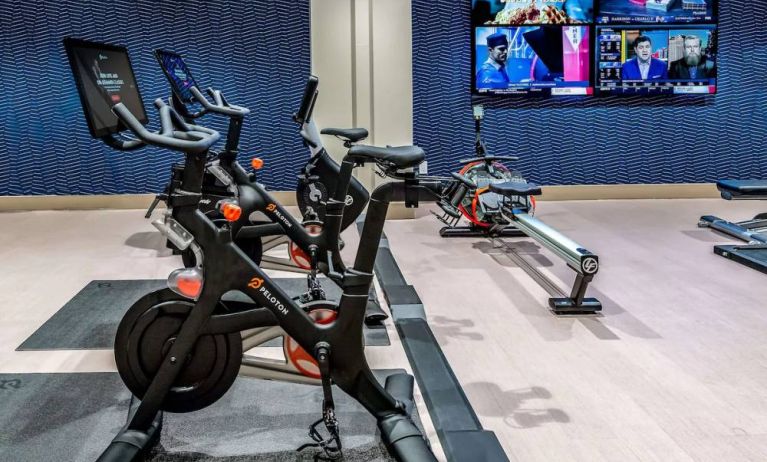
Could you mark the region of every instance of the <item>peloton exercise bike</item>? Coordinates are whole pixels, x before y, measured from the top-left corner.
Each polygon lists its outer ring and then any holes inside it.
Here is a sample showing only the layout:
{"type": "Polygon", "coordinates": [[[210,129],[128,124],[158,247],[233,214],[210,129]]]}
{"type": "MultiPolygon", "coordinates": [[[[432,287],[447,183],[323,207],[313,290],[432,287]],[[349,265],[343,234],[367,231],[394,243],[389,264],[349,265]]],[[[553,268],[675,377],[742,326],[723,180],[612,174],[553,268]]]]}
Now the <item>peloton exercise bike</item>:
{"type": "MultiPolygon", "coordinates": [[[[253,159],[254,173],[247,173],[238,161],[240,135],[245,117],[250,113],[249,109],[229,103],[221,91],[208,88],[207,92],[213,101],[209,101],[201,92],[185,61],[179,54],[165,50],[155,50],[155,56],[171,86],[170,104],[188,123],[210,113],[226,116],[229,121],[225,147],[209,159],[205,171],[201,209],[215,220],[225,220],[215,206],[222,200],[236,198],[243,213],[231,226],[235,241],[263,269],[308,272],[308,291],[304,296],[305,301],[325,300],[324,293],[316,277],[317,265],[309,256],[309,236],[317,234],[323,225],[326,202],[336,189],[340,168],[324,148],[312,116],[318,93],[318,78],[310,76],[305,87],[300,107],[292,118],[301,126],[300,135],[312,155],[302,170],[297,187],[298,204],[303,218],[299,223],[256,179],[255,168],[260,168],[261,159],[253,159]],[[263,252],[286,244],[289,258],[276,257],[263,252]],[[194,103],[202,107],[199,111],[191,112],[189,108],[194,103]]],[[[369,199],[368,191],[353,177],[347,195],[342,230],[347,228],[361,214],[369,199]]],[[[347,148],[367,137],[366,129],[343,129],[329,128],[320,132],[341,137],[347,148]]],[[[159,195],[147,213],[148,218],[154,206],[162,199],[167,203],[168,192],[181,186],[183,165],[173,165],[170,183],[163,194],[159,195]]],[[[388,317],[371,294],[366,317],[366,324],[378,324],[388,317]]],[[[186,267],[194,267],[196,258],[188,248],[182,254],[186,267]]]]}
{"type": "Polygon", "coordinates": [[[517,161],[518,157],[488,155],[487,148],[481,137],[481,122],[484,116],[483,107],[474,105],[475,133],[475,157],[459,161],[463,166],[459,173],[453,173],[453,182],[445,188],[444,199],[437,203],[445,213],[436,216],[447,225],[440,230],[441,237],[468,237],[481,236],[489,238],[493,246],[503,248],[505,254],[523,269],[550,293],[549,306],[555,314],[569,314],[592,313],[601,311],[602,305],[596,298],[584,297],[588,286],[599,270],[599,257],[534,217],[535,197],[542,194],[540,187],[526,181],[521,174],[505,166],[503,161],[517,161]],[[568,266],[576,272],[574,285],[568,294],[524,258],[516,249],[500,238],[519,236],[530,237],[565,261],[568,266]],[[459,226],[462,218],[469,222],[469,226],[459,226]]]}
{"type": "MultiPolygon", "coordinates": [[[[746,242],[746,245],[717,245],[713,248],[715,253],[767,274],[767,213],[759,213],[753,219],[734,223],[711,215],[701,216],[698,227],[707,227],[746,242]]],[[[767,181],[759,180],[719,180],[716,185],[724,200],[767,200],[767,181]]]]}
{"type": "MultiPolygon", "coordinates": [[[[206,169],[201,208],[214,217],[218,213],[214,205],[220,200],[237,194],[237,187],[242,181],[257,189],[258,197],[242,201],[244,215],[233,224],[235,239],[242,249],[265,269],[305,272],[311,269],[304,249],[297,245],[289,231],[295,228],[280,218],[286,214],[284,209],[266,210],[268,203],[276,203],[273,198],[265,199],[266,189],[256,181],[256,170],[262,168],[264,162],[258,158],[252,159],[253,172],[245,176],[237,163],[242,125],[250,111],[246,108],[230,104],[221,91],[210,88],[206,90],[213,103],[205,97],[182,56],[172,51],[157,49],[154,54],[171,87],[170,105],[189,123],[210,113],[228,117],[229,125],[224,149],[213,154],[206,169]],[[283,258],[263,254],[268,251],[284,244],[288,244],[288,256],[283,258]],[[198,105],[199,110],[192,112],[191,105],[198,105]],[[265,214],[271,221],[261,222],[265,214]],[[271,223],[279,226],[264,226],[271,223]],[[260,212],[254,217],[253,212],[260,212]]],[[[292,117],[299,126],[301,135],[310,152],[309,159],[300,172],[296,189],[297,202],[304,222],[302,228],[313,229],[320,225],[324,219],[326,200],[333,194],[340,169],[324,148],[320,135],[311,117],[317,96],[318,79],[311,75],[307,82],[299,110],[292,117]]],[[[343,230],[353,223],[367,205],[369,193],[354,177],[349,189],[343,224],[343,230]]],[[[347,148],[369,136],[367,130],[359,128],[348,129],[328,128],[321,130],[322,134],[333,135],[342,139],[347,148]]],[[[148,210],[147,218],[160,201],[167,202],[167,193],[180,185],[183,165],[174,165],[171,180],[164,193],[159,194],[148,210]]],[[[190,266],[194,259],[190,252],[184,252],[185,263],[190,266]]]]}
{"type": "Polygon", "coordinates": [[[310,428],[316,443],[330,458],[342,455],[331,387],[332,382],[361,404],[376,418],[383,439],[392,456],[401,461],[436,461],[423,436],[409,416],[408,405],[393,396],[412,396],[413,377],[403,373],[390,376],[383,387],[377,382],[365,359],[362,338],[362,325],[374,262],[390,200],[402,200],[416,184],[396,180],[382,185],[373,192],[353,267],[347,267],[341,258],[339,240],[347,191],[354,167],[374,162],[382,171],[394,173],[420,165],[425,153],[417,147],[382,148],[353,145],[343,159],[335,193],[327,202],[325,222],[319,235],[311,237],[310,252],[344,290],[337,310],[328,316],[297,303],[269,278],[261,268],[235,244],[230,224],[235,220],[239,206],[236,200],[223,201],[218,206],[228,223],[216,223],[199,208],[209,148],[221,137],[216,131],[188,123],[160,99],[156,100],[161,129],[151,133],[145,126],[147,118],[126,48],[68,38],[65,45],[91,134],[113,148],[129,152],[149,145],[184,153],[185,159],[181,185],[167,197],[175,213],[165,214],[160,226],[166,237],[181,249],[191,248],[199,265],[174,271],[168,279],[169,289],[152,292],[133,305],[120,323],[115,342],[115,356],[118,370],[127,387],[141,400],[128,422],[100,457],[99,461],[138,461],[159,437],[163,412],[190,412],[209,406],[227,392],[239,372],[242,354],[241,331],[281,327],[319,374],[323,391],[322,418],[310,428]],[[222,294],[232,290],[243,292],[257,304],[242,310],[230,310],[221,302],[222,294]],[[323,423],[331,437],[325,440],[314,427],[323,423]],[[135,138],[117,135],[128,129],[135,138]]]}

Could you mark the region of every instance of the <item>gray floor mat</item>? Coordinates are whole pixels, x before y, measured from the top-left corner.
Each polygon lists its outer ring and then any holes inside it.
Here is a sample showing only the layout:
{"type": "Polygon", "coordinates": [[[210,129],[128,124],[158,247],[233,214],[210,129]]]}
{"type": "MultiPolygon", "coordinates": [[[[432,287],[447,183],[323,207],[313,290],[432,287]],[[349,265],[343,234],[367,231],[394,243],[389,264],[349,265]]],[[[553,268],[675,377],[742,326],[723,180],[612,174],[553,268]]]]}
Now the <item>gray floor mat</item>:
{"type": "MultiPolygon", "coordinates": [[[[116,330],[122,316],[134,302],[149,292],[166,287],[166,280],[93,280],[18,347],[16,351],[35,350],[112,349],[116,330]]],[[[390,345],[390,340],[384,325],[370,327],[365,325],[364,332],[366,345],[373,346],[390,345]]],[[[306,280],[302,278],[276,278],[275,281],[293,297],[306,291],[306,280]]],[[[342,291],[332,282],[322,278],[322,286],[329,300],[338,300],[342,291]]],[[[281,342],[276,340],[264,346],[280,346],[281,342]]],[[[232,298],[239,298],[236,294],[231,293],[232,298]]],[[[243,294],[239,294],[243,299],[248,300],[243,294]]]]}
{"type": "MultiPolygon", "coordinates": [[[[116,373],[82,373],[78,374],[0,374],[0,461],[93,461],[108,444],[125,422],[131,396],[116,373]]],[[[300,453],[294,452],[300,445],[311,441],[307,435],[308,426],[319,418],[322,395],[321,387],[259,380],[240,377],[226,395],[215,404],[200,411],[186,414],[166,414],[160,442],[149,459],[155,461],[311,461],[315,452],[312,448],[300,453]]],[[[344,460],[377,461],[391,461],[381,443],[374,418],[358,403],[336,388],[334,394],[344,448],[344,460]]],[[[381,381],[391,373],[403,371],[375,371],[381,381]]],[[[418,415],[413,416],[419,426],[418,415]]]]}

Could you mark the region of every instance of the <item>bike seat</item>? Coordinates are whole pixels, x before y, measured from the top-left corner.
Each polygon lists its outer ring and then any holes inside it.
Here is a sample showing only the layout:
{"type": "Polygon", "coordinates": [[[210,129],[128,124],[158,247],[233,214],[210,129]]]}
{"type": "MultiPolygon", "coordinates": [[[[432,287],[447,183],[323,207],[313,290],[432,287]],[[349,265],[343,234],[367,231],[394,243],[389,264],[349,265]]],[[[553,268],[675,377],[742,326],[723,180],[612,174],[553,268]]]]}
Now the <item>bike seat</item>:
{"type": "Polygon", "coordinates": [[[330,135],[338,137],[345,141],[350,142],[357,142],[363,140],[368,137],[369,134],[367,130],[363,128],[351,128],[347,129],[339,128],[323,128],[320,133],[324,135],[330,135]]]}
{"type": "Polygon", "coordinates": [[[349,149],[348,154],[357,160],[382,162],[391,164],[398,169],[403,169],[413,167],[422,163],[425,157],[424,151],[419,146],[381,147],[362,145],[355,145],[349,149]]]}
{"type": "Polygon", "coordinates": [[[542,193],[540,186],[532,183],[527,183],[516,181],[507,181],[509,182],[497,183],[492,183],[488,186],[490,191],[503,196],[534,196],[541,195],[542,193]]]}

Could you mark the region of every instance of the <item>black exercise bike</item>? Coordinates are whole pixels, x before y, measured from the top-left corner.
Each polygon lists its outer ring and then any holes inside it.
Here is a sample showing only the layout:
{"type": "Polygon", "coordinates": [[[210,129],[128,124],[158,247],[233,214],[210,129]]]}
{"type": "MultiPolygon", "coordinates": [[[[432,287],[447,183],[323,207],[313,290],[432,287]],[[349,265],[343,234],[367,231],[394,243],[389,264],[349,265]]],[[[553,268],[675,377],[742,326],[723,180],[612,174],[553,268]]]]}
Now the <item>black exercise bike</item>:
{"type": "MultiPolygon", "coordinates": [[[[207,160],[200,208],[216,222],[226,221],[216,205],[223,201],[236,199],[243,213],[230,224],[236,242],[245,253],[262,268],[304,272],[308,273],[306,293],[301,296],[304,302],[325,300],[325,294],[316,276],[318,263],[309,256],[310,237],[320,232],[325,216],[325,204],[338,185],[339,166],[324,148],[312,116],[318,93],[319,80],[311,75],[305,87],[300,107],[293,117],[301,128],[300,134],[311,155],[300,176],[297,192],[302,221],[296,219],[257,180],[255,172],[247,172],[238,161],[239,143],[244,119],[250,112],[248,108],[230,104],[220,91],[209,88],[207,92],[212,102],[201,93],[191,72],[181,56],[166,50],[156,50],[155,55],[171,86],[170,104],[188,123],[209,113],[226,116],[229,122],[225,147],[207,160]],[[289,257],[284,258],[263,254],[268,250],[284,244],[287,248],[289,257]],[[199,104],[202,109],[195,112],[190,111],[190,104],[199,104]]],[[[342,222],[342,230],[352,224],[361,213],[369,199],[368,191],[353,177],[345,201],[347,207],[342,222]]],[[[331,129],[323,129],[322,134],[331,134],[343,139],[347,148],[366,137],[368,132],[363,129],[331,129]]],[[[148,211],[147,218],[160,199],[168,203],[168,194],[181,186],[183,165],[177,164],[173,167],[170,183],[163,194],[159,195],[148,211]]],[[[366,312],[366,323],[376,325],[388,317],[372,294],[366,312]]],[[[195,256],[189,248],[181,252],[186,267],[193,267],[196,263],[195,256]]],[[[168,204],[170,212],[175,215],[175,210],[168,204]]]]}
{"type": "MultiPolygon", "coordinates": [[[[250,111],[244,107],[230,104],[220,91],[208,88],[207,93],[212,102],[202,94],[196,80],[181,55],[170,51],[157,49],[155,56],[171,86],[170,105],[189,123],[210,113],[225,116],[230,120],[224,149],[213,154],[209,160],[204,179],[201,209],[215,219],[222,219],[215,206],[221,200],[238,195],[238,188],[244,184],[255,190],[255,194],[246,195],[240,201],[244,213],[232,226],[236,241],[247,254],[264,268],[291,271],[306,272],[312,269],[300,236],[303,231],[316,232],[324,220],[326,202],[336,189],[339,166],[325,150],[317,128],[312,119],[313,108],[318,94],[318,79],[312,75],[307,82],[299,110],[293,116],[304,142],[310,152],[309,161],[301,168],[296,189],[296,197],[302,219],[298,226],[285,221],[287,214],[283,207],[271,208],[270,204],[280,205],[257,180],[256,171],[264,165],[259,158],[252,159],[253,172],[246,172],[237,162],[242,124],[250,111]],[[288,251],[284,258],[263,254],[285,243],[288,251]],[[192,104],[202,108],[196,111],[191,110],[192,104]]],[[[354,222],[367,205],[369,194],[359,181],[353,178],[346,199],[347,207],[342,224],[344,230],[354,222]]],[[[368,136],[366,129],[326,128],[321,133],[340,137],[347,148],[368,136]]],[[[183,165],[175,165],[172,170],[171,180],[163,193],[157,196],[147,213],[147,218],[160,201],[167,201],[168,193],[180,187],[183,165]]],[[[195,257],[188,252],[183,252],[185,265],[192,266],[195,257]]]]}
{"type": "MultiPolygon", "coordinates": [[[[411,420],[405,403],[392,397],[412,394],[412,377],[405,374],[390,376],[383,387],[377,382],[366,361],[363,349],[362,326],[375,257],[390,201],[413,195],[410,191],[421,187],[413,181],[395,181],[379,186],[372,194],[354,265],[348,268],[341,259],[339,241],[347,190],[354,167],[374,162],[383,172],[397,177],[402,170],[415,167],[424,160],[424,152],[416,147],[384,148],[352,146],[342,161],[336,193],[327,201],[325,223],[318,235],[309,237],[309,250],[322,269],[344,289],[338,308],[330,318],[313,316],[311,309],[297,303],[269,278],[257,264],[235,244],[230,223],[218,225],[199,209],[209,149],[221,136],[211,129],[186,123],[181,116],[160,100],[155,101],[161,124],[160,131],[150,132],[144,125],[146,118],[126,48],[72,39],[64,41],[92,135],[118,150],[136,150],[149,144],[185,154],[182,184],[167,197],[175,215],[165,215],[163,233],[182,250],[190,248],[198,261],[194,268],[183,268],[173,272],[168,281],[171,289],[152,292],[133,305],[120,323],[115,343],[115,355],[119,373],[128,388],[142,401],[124,427],[98,460],[103,461],[138,460],[159,436],[163,411],[188,412],[204,408],[219,399],[232,385],[240,369],[242,354],[241,331],[279,326],[316,365],[324,395],[321,419],[312,426],[312,435],[329,457],[339,456],[341,449],[331,387],[332,382],[363,405],[377,420],[383,440],[397,461],[436,461],[423,436],[411,420]],[[257,304],[241,310],[224,305],[221,298],[228,291],[241,291],[257,304]],[[324,441],[314,427],[323,423],[331,437],[324,441]],[[136,139],[113,136],[128,128],[136,139]]],[[[231,199],[219,205],[223,215],[234,221],[239,204],[231,199]]]]}

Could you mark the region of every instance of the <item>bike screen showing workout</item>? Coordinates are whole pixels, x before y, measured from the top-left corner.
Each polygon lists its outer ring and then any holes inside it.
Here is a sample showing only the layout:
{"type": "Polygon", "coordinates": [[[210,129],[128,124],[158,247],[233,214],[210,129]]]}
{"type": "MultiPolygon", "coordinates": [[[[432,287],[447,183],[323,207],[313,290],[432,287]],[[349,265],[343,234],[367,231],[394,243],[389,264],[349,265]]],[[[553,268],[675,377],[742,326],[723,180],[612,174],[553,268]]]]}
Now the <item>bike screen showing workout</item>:
{"type": "Polygon", "coordinates": [[[588,26],[569,25],[564,26],[492,27],[476,27],[474,31],[474,93],[482,95],[543,95],[547,96],[590,95],[594,92],[590,82],[590,30],[588,26]]]}
{"type": "Polygon", "coordinates": [[[472,22],[473,26],[490,25],[528,25],[543,24],[556,25],[577,24],[587,24],[592,22],[594,17],[593,0],[472,0],[472,22]]]}
{"type": "Polygon", "coordinates": [[[607,24],[620,23],[686,23],[717,22],[717,0],[598,0],[598,8],[597,23],[607,24]]]}
{"type": "Polygon", "coordinates": [[[169,81],[176,96],[186,103],[191,103],[194,99],[190,89],[198,85],[192,76],[182,57],[178,54],[162,50],[156,50],[155,54],[165,74],[169,81]]]}
{"type": "Polygon", "coordinates": [[[715,25],[683,26],[660,26],[624,26],[598,27],[596,44],[597,74],[597,88],[600,93],[618,94],[716,94],[717,70],[717,30],[715,25]]]}
{"type": "Polygon", "coordinates": [[[143,123],[147,123],[147,117],[126,48],[76,40],[66,40],[65,45],[80,93],[84,111],[93,137],[102,137],[125,129],[115,115],[111,112],[111,108],[118,103],[122,103],[143,123]]]}

